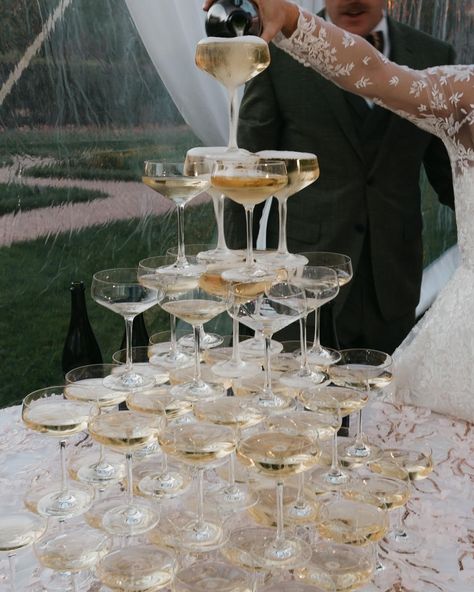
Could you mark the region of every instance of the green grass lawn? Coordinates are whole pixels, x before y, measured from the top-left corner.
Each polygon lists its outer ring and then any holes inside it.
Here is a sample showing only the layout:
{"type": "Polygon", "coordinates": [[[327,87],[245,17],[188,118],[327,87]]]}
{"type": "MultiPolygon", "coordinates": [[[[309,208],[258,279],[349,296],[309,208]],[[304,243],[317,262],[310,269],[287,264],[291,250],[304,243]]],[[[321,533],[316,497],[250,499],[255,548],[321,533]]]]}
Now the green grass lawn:
{"type": "MultiPolygon", "coordinates": [[[[2,361],[2,379],[0,389],[0,407],[21,399],[30,391],[50,385],[62,383],[61,359],[62,349],[69,323],[70,307],[69,283],[81,279],[86,283],[87,303],[90,320],[102,351],[104,361],[111,360],[112,353],[120,348],[124,329],[123,319],[92,301],[89,295],[91,279],[94,272],[105,268],[136,266],[139,260],[148,256],[163,254],[176,243],[176,219],[174,213],[163,216],[118,222],[38,240],[15,244],[10,247],[0,248],[0,266],[2,270],[2,289],[0,293],[0,354],[2,361]]],[[[186,240],[189,244],[211,242],[214,230],[214,216],[211,203],[186,209],[186,240]]],[[[169,328],[168,316],[157,306],[144,314],[149,334],[169,328]]]]}
{"type": "Polygon", "coordinates": [[[85,202],[100,198],[104,198],[108,195],[103,192],[95,190],[89,190],[78,188],[59,188],[39,186],[31,186],[18,183],[10,183],[8,184],[0,184],[0,215],[14,212],[31,210],[37,208],[52,206],[57,206],[68,203],[85,202]]]}

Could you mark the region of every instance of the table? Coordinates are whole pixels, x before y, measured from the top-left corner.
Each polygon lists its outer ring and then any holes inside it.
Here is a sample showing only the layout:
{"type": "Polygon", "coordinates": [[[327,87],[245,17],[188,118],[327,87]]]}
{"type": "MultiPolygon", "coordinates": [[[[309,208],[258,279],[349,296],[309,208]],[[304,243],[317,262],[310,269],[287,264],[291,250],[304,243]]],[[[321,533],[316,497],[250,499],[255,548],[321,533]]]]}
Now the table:
{"type": "MultiPolygon", "coordinates": [[[[413,494],[407,506],[406,525],[424,535],[424,546],[415,554],[404,555],[383,549],[384,561],[393,561],[400,569],[399,581],[389,592],[474,592],[474,425],[469,423],[433,413],[426,409],[395,405],[384,401],[374,401],[365,411],[365,429],[371,440],[385,447],[415,447],[425,442],[432,447],[435,469],[427,479],[413,483],[413,494]]],[[[0,413],[0,491],[2,500],[16,498],[20,503],[33,477],[41,470],[56,476],[59,470],[57,443],[56,439],[34,433],[26,429],[21,422],[19,406],[3,409],[0,413]]],[[[19,592],[26,589],[30,582],[36,580],[39,570],[30,549],[18,553],[19,592]]],[[[72,438],[68,444],[69,453],[90,445],[90,439],[82,434],[72,438]]],[[[7,561],[3,558],[0,562],[0,586],[6,580],[7,561]]],[[[370,584],[362,592],[372,592],[380,589],[370,584]]]]}

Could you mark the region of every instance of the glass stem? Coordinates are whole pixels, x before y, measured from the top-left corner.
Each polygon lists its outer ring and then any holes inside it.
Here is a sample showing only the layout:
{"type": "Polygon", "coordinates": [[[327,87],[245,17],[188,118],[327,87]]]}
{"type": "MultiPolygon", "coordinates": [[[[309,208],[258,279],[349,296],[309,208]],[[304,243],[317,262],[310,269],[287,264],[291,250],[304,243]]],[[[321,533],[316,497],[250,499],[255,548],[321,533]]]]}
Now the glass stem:
{"type": "Polygon", "coordinates": [[[132,350],[133,322],[134,316],[125,316],[126,342],[126,356],[125,373],[129,373],[132,369],[132,350]]]}
{"type": "Polygon", "coordinates": [[[170,353],[174,356],[177,352],[177,344],[176,331],[177,323],[176,316],[171,314],[170,315],[170,353]]]}
{"type": "Polygon", "coordinates": [[[79,592],[79,590],[77,582],[76,573],[71,573],[71,578],[72,588],[73,592],[79,592]]]}
{"type": "Polygon", "coordinates": [[[9,577],[10,591],[12,592],[16,592],[16,553],[9,553],[8,555],[9,569],[9,577]]]}
{"type": "Polygon", "coordinates": [[[403,517],[405,510],[403,506],[398,509],[396,516],[396,521],[395,525],[393,529],[393,534],[395,538],[406,538],[407,534],[403,522],[403,517]]]}
{"type": "MultiPolygon", "coordinates": [[[[363,450],[367,448],[365,441],[365,435],[363,431],[363,418],[362,409],[359,409],[358,416],[358,422],[357,433],[355,441],[355,449],[363,450]]],[[[368,381],[366,381],[366,391],[369,398],[370,396],[370,387],[368,381]]]]}
{"type": "Polygon", "coordinates": [[[225,195],[212,195],[213,203],[217,226],[217,250],[227,250],[227,248],[224,231],[224,203],[225,195]]]}
{"type": "Polygon", "coordinates": [[[245,206],[246,222],[247,246],[247,250],[246,267],[250,267],[254,264],[253,255],[253,215],[254,205],[250,206],[245,206]]]}
{"type": "Polygon", "coordinates": [[[284,526],[283,503],[283,485],[284,485],[282,481],[278,481],[276,485],[276,498],[277,506],[276,510],[277,514],[277,526],[276,543],[277,545],[283,542],[284,538],[284,526]]]}
{"type": "Polygon", "coordinates": [[[320,307],[318,307],[315,311],[315,318],[314,337],[312,349],[315,351],[319,351],[321,350],[320,339],[320,307]]]}
{"type": "Polygon", "coordinates": [[[240,351],[239,342],[239,323],[237,317],[238,307],[234,306],[233,327],[232,355],[232,362],[237,365],[241,363],[240,351]]]}
{"type": "Polygon", "coordinates": [[[228,91],[229,113],[229,133],[228,150],[238,150],[237,141],[237,130],[238,98],[236,88],[229,88],[228,91]]]}
{"type": "Polygon", "coordinates": [[[228,479],[230,489],[235,487],[235,452],[233,451],[229,456],[229,467],[228,479]]]}
{"type": "Polygon", "coordinates": [[[201,334],[202,326],[196,325],[193,328],[195,344],[194,357],[195,367],[194,378],[194,382],[201,383],[201,370],[200,363],[201,341],[201,334]]]}
{"type": "Polygon", "coordinates": [[[338,454],[338,430],[335,430],[333,434],[332,443],[332,459],[330,471],[330,475],[339,476],[341,472],[340,473],[338,454]]]}
{"type": "Polygon", "coordinates": [[[197,529],[202,529],[204,526],[204,473],[204,467],[198,467],[197,472],[198,481],[197,484],[198,488],[197,511],[197,529]]]}
{"type": "Polygon", "coordinates": [[[272,392],[271,373],[271,335],[264,334],[265,346],[265,353],[264,360],[265,364],[264,371],[265,376],[264,376],[263,399],[271,399],[273,394],[272,392]]]}
{"type": "Polygon", "coordinates": [[[298,489],[296,501],[296,507],[300,508],[304,508],[305,504],[305,494],[304,490],[305,484],[305,474],[306,473],[302,472],[298,475],[298,489]]]}
{"type": "Polygon", "coordinates": [[[133,473],[132,475],[133,462],[132,453],[127,451],[126,456],[126,460],[127,482],[127,500],[129,505],[132,505],[133,501],[133,473]]]}
{"type": "Polygon", "coordinates": [[[308,365],[307,350],[307,315],[299,319],[300,328],[300,347],[301,351],[300,358],[300,370],[304,375],[310,374],[310,370],[308,365]]]}
{"type": "Polygon", "coordinates": [[[177,204],[177,218],[178,240],[178,248],[177,265],[182,266],[186,264],[185,248],[184,237],[184,211],[185,203],[177,204]]]}
{"type": "Polygon", "coordinates": [[[277,252],[284,255],[288,254],[287,241],[287,235],[286,231],[287,223],[287,198],[283,199],[277,198],[278,202],[279,220],[279,240],[277,252]]]}
{"type": "Polygon", "coordinates": [[[61,478],[61,496],[67,495],[68,489],[68,482],[65,453],[66,441],[62,439],[59,443],[60,456],[61,478]]]}

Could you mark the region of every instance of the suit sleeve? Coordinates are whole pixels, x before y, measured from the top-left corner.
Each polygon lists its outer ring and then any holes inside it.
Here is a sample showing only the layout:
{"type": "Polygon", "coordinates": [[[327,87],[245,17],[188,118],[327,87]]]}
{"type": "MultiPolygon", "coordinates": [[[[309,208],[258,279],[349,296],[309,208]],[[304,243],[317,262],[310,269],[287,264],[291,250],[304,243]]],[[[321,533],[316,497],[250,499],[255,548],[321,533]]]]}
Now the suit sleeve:
{"type": "MultiPolygon", "coordinates": [[[[281,125],[277,103],[270,74],[267,69],[258,76],[249,82],[246,86],[239,113],[238,134],[238,146],[253,152],[265,149],[278,149],[280,129],[281,125]]],[[[225,228],[227,244],[230,248],[239,249],[246,247],[246,229],[244,207],[226,198],[225,211],[225,228]]],[[[260,217],[265,203],[256,205],[254,212],[253,237],[255,243],[258,233],[260,217]]]]}

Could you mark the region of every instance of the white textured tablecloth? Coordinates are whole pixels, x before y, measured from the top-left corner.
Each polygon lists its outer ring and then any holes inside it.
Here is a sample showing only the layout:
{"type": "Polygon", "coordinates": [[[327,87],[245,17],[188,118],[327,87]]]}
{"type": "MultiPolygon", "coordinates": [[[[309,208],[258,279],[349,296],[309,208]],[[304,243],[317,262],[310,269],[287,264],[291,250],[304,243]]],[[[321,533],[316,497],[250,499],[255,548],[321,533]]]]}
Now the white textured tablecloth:
{"type": "MultiPolygon", "coordinates": [[[[384,560],[396,562],[400,569],[399,581],[389,592],[474,592],[474,425],[432,413],[428,410],[410,407],[399,407],[383,402],[374,402],[365,411],[366,430],[372,440],[384,447],[415,447],[426,443],[433,448],[434,472],[426,479],[413,483],[414,491],[407,507],[406,525],[415,529],[423,538],[423,544],[416,554],[404,555],[388,550],[384,560]]],[[[0,411],[0,487],[1,499],[17,498],[19,506],[33,476],[40,471],[50,471],[53,476],[58,476],[59,465],[57,440],[28,431],[21,423],[19,406],[0,411]]],[[[30,569],[34,562],[31,550],[25,550],[18,553],[19,592],[24,589],[38,571],[30,569]]],[[[68,445],[68,453],[90,443],[82,435],[72,438],[68,445]]],[[[6,582],[8,564],[4,558],[0,563],[0,586],[6,582]]],[[[370,585],[363,592],[379,589],[370,585]]]]}

